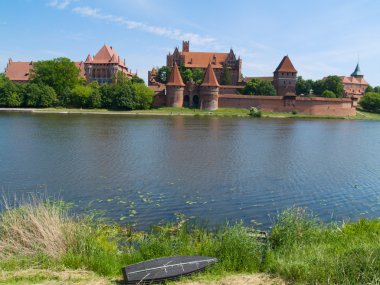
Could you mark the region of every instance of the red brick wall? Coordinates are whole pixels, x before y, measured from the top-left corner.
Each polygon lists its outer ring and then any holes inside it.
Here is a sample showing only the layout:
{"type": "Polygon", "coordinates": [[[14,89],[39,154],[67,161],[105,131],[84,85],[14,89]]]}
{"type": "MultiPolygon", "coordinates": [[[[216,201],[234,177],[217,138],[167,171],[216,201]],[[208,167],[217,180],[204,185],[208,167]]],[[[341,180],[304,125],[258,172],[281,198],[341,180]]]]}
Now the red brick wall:
{"type": "Polygon", "coordinates": [[[330,98],[311,98],[297,97],[293,100],[284,100],[282,96],[262,96],[240,95],[233,95],[219,95],[219,108],[249,108],[253,106],[265,111],[282,112],[289,112],[296,111],[301,114],[316,115],[323,115],[327,116],[331,115],[336,116],[352,116],[356,115],[356,109],[353,105],[351,99],[347,98],[336,99],[330,98]]]}
{"type": "Polygon", "coordinates": [[[165,107],[166,105],[166,95],[164,94],[158,94],[153,97],[152,107],[156,108],[161,107],[165,107]]]}

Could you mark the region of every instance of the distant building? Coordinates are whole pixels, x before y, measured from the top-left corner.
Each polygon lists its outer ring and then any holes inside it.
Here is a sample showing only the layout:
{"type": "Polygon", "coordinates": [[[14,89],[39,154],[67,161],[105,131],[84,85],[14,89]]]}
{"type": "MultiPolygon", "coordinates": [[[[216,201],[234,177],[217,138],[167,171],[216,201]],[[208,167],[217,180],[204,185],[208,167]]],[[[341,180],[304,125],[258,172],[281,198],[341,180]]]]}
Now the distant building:
{"type": "MultiPolygon", "coordinates": [[[[189,41],[183,41],[182,46],[182,51],[179,51],[177,47],[176,47],[172,55],[170,52],[167,56],[167,66],[173,67],[175,63],[179,66],[182,65],[186,68],[194,69],[199,68],[205,71],[208,67],[210,63],[217,79],[220,83],[223,73],[223,68],[228,68],[231,76],[231,85],[238,85],[241,81],[242,61],[240,58],[236,58],[235,52],[231,49],[228,53],[204,52],[196,52],[190,51],[190,45],[189,41]]],[[[150,73],[148,80],[149,82],[151,78],[151,74],[150,73]]]]}
{"type": "MultiPolygon", "coordinates": [[[[9,60],[6,67],[4,71],[5,76],[10,80],[17,83],[25,83],[29,82],[31,73],[33,68],[33,61],[27,62],[14,61],[10,58],[9,60]]],[[[80,77],[85,78],[84,62],[82,61],[80,62],[74,62],[77,67],[80,71],[80,77]]]]}
{"type": "MultiPolygon", "coordinates": [[[[117,52],[113,48],[112,46],[104,45],[93,58],[89,54],[85,61],[74,62],[77,67],[80,71],[80,76],[88,82],[97,81],[100,83],[107,83],[112,82],[115,74],[119,71],[125,74],[130,79],[134,74],[125,66],[125,60],[122,61],[117,52]]],[[[33,61],[27,62],[17,62],[10,59],[3,73],[12,81],[20,83],[25,83],[29,81],[33,66],[33,61]]]]}
{"type": "Polygon", "coordinates": [[[109,83],[113,80],[116,73],[121,72],[129,78],[131,78],[134,74],[126,67],[125,60],[126,59],[122,60],[116,51],[112,46],[104,45],[93,58],[89,53],[84,63],[85,75],[87,82],[98,81],[100,84],[105,83],[109,83]]]}
{"type": "Polygon", "coordinates": [[[277,96],[295,96],[295,88],[297,76],[297,71],[294,67],[289,57],[286,54],[282,60],[279,65],[274,72],[273,80],[273,84],[276,90],[277,94],[277,96]]]}
{"type": "Polygon", "coordinates": [[[344,86],[344,97],[351,97],[355,96],[359,98],[365,94],[365,91],[369,85],[367,81],[364,78],[364,76],[360,69],[359,63],[358,63],[354,71],[351,75],[352,76],[341,76],[342,82],[344,86]]]}

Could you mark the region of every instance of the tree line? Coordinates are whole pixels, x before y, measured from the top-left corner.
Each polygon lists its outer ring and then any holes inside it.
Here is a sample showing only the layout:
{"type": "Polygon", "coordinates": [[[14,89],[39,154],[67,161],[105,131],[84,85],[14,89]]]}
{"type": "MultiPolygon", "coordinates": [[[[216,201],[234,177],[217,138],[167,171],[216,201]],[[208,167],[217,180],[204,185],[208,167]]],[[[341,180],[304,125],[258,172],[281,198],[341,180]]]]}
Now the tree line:
{"type": "Polygon", "coordinates": [[[66,58],[58,58],[51,60],[41,61],[33,63],[33,68],[30,75],[30,81],[25,84],[15,83],[9,80],[4,74],[0,74],[0,107],[63,107],[86,108],[102,108],[126,110],[142,109],[146,109],[150,108],[153,98],[154,92],[146,86],[141,78],[135,76],[130,79],[120,72],[116,74],[112,83],[99,85],[96,81],[87,84],[85,80],[80,76],[80,71],[70,59],[66,58]]]}

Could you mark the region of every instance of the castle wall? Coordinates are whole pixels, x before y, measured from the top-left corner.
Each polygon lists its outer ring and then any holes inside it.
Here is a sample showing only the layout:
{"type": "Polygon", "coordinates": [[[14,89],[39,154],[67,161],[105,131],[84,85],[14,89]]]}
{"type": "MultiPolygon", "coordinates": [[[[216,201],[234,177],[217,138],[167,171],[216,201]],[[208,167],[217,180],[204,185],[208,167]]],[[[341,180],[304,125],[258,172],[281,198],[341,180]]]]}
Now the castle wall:
{"type": "Polygon", "coordinates": [[[278,112],[289,112],[296,111],[301,114],[327,116],[331,115],[336,116],[356,116],[356,109],[351,99],[347,98],[342,98],[336,99],[336,98],[294,97],[294,99],[290,99],[284,100],[282,96],[263,96],[241,95],[229,94],[231,95],[219,95],[219,108],[249,108],[253,106],[265,111],[278,112]]]}

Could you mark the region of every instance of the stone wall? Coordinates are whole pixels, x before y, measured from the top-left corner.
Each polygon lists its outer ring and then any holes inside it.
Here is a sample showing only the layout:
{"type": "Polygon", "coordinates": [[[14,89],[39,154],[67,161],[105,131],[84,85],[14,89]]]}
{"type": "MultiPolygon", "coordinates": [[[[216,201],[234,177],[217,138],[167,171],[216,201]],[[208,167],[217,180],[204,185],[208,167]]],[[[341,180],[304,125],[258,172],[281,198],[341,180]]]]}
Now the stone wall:
{"type": "Polygon", "coordinates": [[[223,95],[219,95],[219,108],[249,108],[253,106],[265,111],[278,112],[289,112],[296,111],[297,113],[309,115],[334,116],[352,116],[356,115],[356,103],[348,98],[341,98],[337,99],[333,98],[320,98],[315,97],[311,98],[307,97],[295,97],[292,99],[285,99],[281,96],[257,96],[245,95],[225,94],[223,95]]]}

